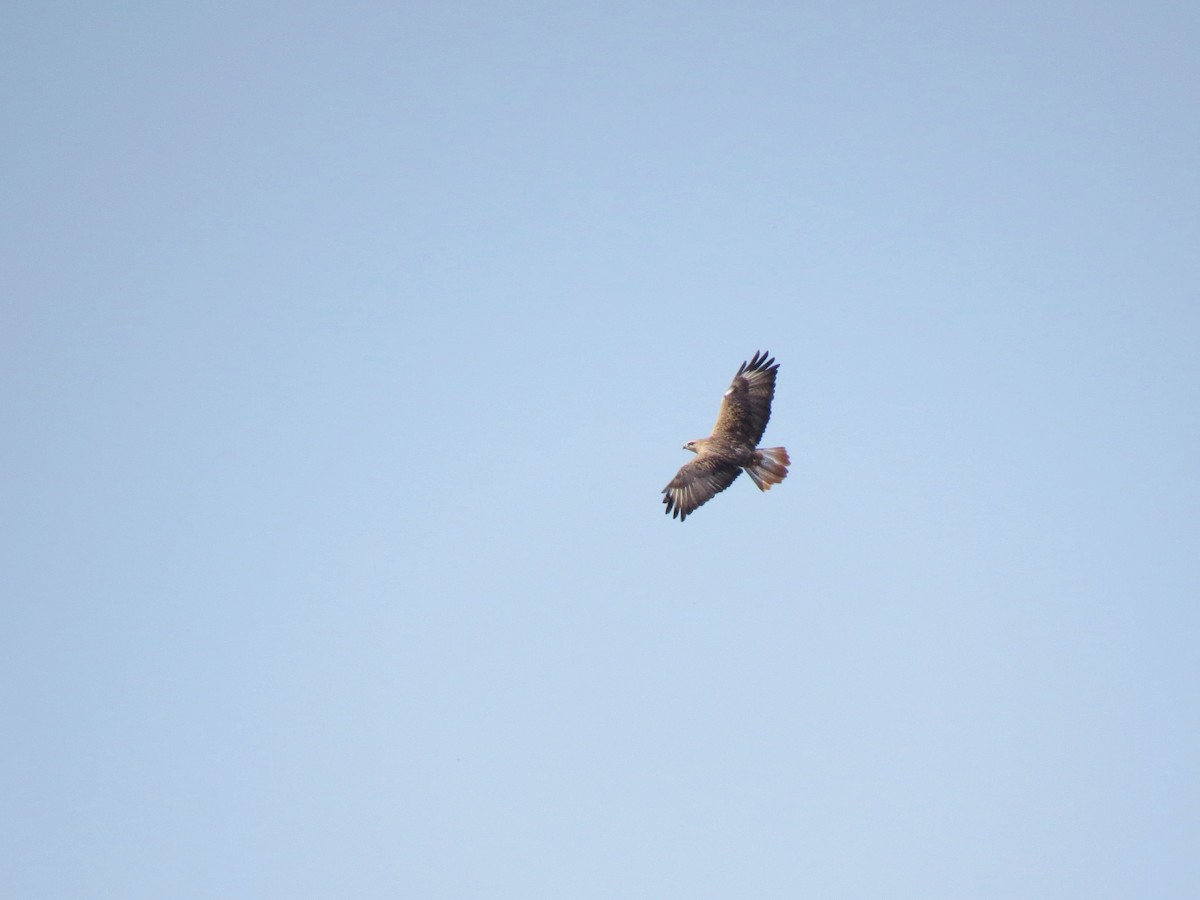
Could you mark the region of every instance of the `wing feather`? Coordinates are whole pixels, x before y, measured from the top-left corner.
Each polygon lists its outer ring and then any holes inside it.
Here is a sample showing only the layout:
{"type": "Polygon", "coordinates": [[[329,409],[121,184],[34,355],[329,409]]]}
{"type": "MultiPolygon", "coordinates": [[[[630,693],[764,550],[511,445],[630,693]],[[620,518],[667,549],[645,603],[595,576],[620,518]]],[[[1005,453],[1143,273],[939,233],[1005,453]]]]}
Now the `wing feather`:
{"type": "Polygon", "coordinates": [[[674,479],[663,489],[665,512],[683,521],[689,514],[729,486],[741,473],[741,469],[736,463],[715,455],[702,453],[693,460],[681,467],[674,479]]]}
{"type": "Polygon", "coordinates": [[[770,418],[777,371],[780,366],[765,352],[757,352],[750,361],[742,364],[723,398],[717,421],[712,434],[712,440],[754,449],[762,438],[770,418]]]}

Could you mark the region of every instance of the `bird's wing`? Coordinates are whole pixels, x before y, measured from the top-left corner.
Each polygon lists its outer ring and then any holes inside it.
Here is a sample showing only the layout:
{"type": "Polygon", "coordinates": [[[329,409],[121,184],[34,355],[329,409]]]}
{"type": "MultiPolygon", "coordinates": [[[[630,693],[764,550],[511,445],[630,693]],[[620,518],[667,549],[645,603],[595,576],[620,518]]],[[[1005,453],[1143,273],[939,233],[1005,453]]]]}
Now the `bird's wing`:
{"type": "Polygon", "coordinates": [[[666,512],[682,520],[714,496],[728,487],[741,473],[741,469],[736,463],[715,455],[702,453],[683,466],[672,480],[663,490],[666,512]]]}
{"type": "Polygon", "coordinates": [[[725,393],[712,436],[713,440],[755,448],[763,436],[770,418],[778,364],[764,352],[755,354],[748,363],[743,363],[734,377],[730,387],[725,393]]]}

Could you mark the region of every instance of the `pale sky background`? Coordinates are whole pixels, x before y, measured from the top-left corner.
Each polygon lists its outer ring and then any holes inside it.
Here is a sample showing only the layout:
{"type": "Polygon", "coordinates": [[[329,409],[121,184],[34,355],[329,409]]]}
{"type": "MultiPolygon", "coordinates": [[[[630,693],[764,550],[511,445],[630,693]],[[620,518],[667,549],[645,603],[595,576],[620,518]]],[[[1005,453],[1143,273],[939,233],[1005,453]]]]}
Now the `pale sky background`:
{"type": "Polygon", "coordinates": [[[1187,2],[641,3],[17,3],[0,14],[3,501],[0,896],[15,898],[1196,898],[1200,877],[1200,6],[1187,2]],[[663,516],[659,490],[689,457],[680,444],[708,433],[736,366],[762,348],[782,363],[768,442],[790,448],[792,476],[766,495],[744,478],[683,524],[663,516]]]}

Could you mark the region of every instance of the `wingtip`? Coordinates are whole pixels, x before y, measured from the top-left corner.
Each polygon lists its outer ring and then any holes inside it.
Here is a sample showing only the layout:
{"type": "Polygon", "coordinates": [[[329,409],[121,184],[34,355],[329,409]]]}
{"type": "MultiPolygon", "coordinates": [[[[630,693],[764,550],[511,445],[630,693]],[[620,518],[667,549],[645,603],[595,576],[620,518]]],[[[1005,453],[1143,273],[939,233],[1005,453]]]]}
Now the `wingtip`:
{"type": "Polygon", "coordinates": [[[748,362],[744,362],[737,373],[739,375],[749,372],[760,371],[765,371],[773,368],[777,369],[778,365],[768,351],[757,351],[748,362]]]}
{"type": "Polygon", "coordinates": [[[664,513],[671,515],[672,519],[677,519],[682,522],[687,516],[687,512],[683,507],[681,503],[677,502],[670,492],[669,488],[663,490],[664,495],[663,502],[665,505],[664,513]]]}

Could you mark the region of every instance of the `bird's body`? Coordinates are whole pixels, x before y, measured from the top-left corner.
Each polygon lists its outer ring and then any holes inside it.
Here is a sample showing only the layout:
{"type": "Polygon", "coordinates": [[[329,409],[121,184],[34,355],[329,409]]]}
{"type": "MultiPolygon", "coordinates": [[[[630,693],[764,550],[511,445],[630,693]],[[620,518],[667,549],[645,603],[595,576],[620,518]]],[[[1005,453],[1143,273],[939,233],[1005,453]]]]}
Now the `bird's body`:
{"type": "Polygon", "coordinates": [[[683,448],[696,453],[696,458],[682,467],[674,478],[663,490],[665,511],[682,521],[697,508],[730,485],[745,470],[762,492],[785,479],[790,461],[785,447],[758,448],[770,417],[778,364],[763,351],[740,367],[724,396],[716,425],[709,437],[687,442],[683,448]]]}

